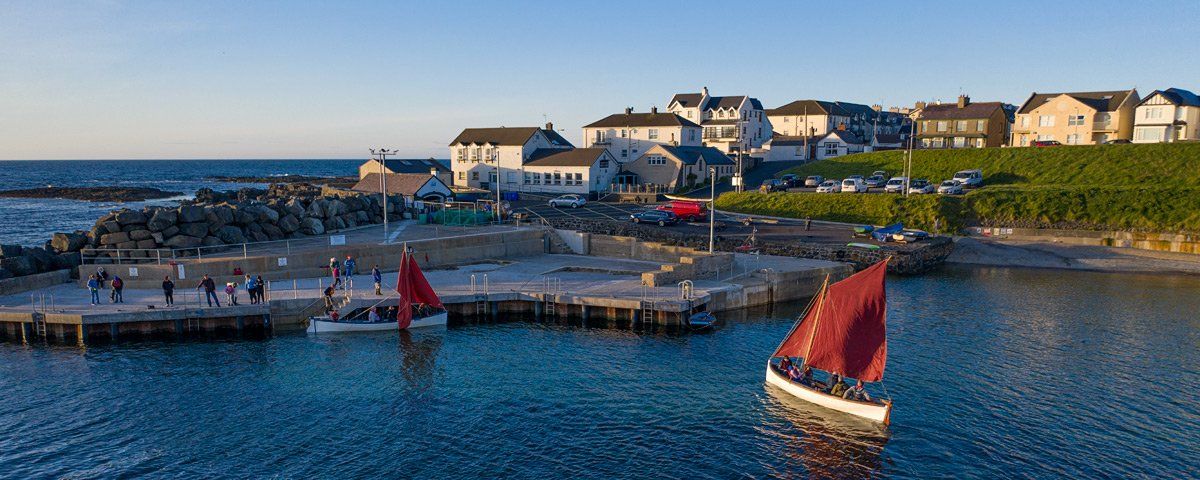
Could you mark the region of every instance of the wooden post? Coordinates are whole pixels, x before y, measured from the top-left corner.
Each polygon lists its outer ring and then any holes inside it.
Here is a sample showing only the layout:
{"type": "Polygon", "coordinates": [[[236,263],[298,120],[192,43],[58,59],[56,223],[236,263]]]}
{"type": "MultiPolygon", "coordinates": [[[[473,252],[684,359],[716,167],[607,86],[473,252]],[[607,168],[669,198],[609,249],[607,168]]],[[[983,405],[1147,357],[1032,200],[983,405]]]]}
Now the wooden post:
{"type": "Polygon", "coordinates": [[[115,343],[118,339],[119,335],[119,323],[110,323],[110,331],[111,341],[115,343]]]}
{"type": "Polygon", "coordinates": [[[80,324],[76,325],[77,343],[78,346],[85,346],[87,338],[86,334],[86,330],[81,322],[80,324]]]}

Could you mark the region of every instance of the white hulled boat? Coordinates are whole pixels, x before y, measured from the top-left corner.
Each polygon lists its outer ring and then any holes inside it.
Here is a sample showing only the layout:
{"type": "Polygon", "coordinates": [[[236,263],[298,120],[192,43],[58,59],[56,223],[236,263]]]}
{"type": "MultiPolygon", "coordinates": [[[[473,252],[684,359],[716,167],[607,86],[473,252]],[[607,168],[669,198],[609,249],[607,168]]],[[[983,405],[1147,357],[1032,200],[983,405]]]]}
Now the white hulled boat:
{"type": "MultiPolygon", "coordinates": [[[[374,321],[352,319],[358,315],[349,316],[345,319],[335,319],[328,315],[310,318],[307,332],[313,333],[373,331],[443,326],[447,325],[447,313],[442,303],[427,281],[413,257],[406,249],[402,254],[396,290],[398,297],[395,316],[374,321]]],[[[376,308],[384,302],[378,302],[367,308],[376,308]]]]}
{"type": "Polygon", "coordinates": [[[889,423],[892,404],[891,400],[877,401],[864,401],[848,399],[830,394],[817,381],[806,385],[792,379],[779,365],[785,357],[801,371],[806,366],[866,382],[881,382],[886,362],[886,304],[885,279],[887,259],[838,282],[830,285],[827,280],[804,314],[769,359],[766,366],[766,382],[798,398],[817,405],[885,424],[889,423]]]}

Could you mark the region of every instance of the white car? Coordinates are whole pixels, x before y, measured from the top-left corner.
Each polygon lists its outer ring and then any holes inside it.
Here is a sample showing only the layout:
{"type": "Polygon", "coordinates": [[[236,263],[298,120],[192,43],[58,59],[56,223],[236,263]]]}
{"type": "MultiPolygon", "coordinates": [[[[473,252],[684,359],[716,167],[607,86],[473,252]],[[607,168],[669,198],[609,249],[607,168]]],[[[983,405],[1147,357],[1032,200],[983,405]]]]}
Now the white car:
{"type": "Polygon", "coordinates": [[[908,192],[910,194],[929,194],[934,193],[935,187],[927,181],[922,179],[914,179],[910,184],[908,192]]]}
{"type": "Polygon", "coordinates": [[[948,180],[941,182],[937,189],[937,194],[943,194],[958,195],[963,194],[963,189],[961,184],[956,180],[948,180]]]}
{"type": "Polygon", "coordinates": [[[903,193],[907,179],[906,177],[893,177],[887,181],[884,187],[886,193],[903,193]]]}
{"type": "Polygon", "coordinates": [[[558,207],[567,206],[573,208],[577,208],[587,203],[585,199],[579,195],[570,194],[564,195],[551,199],[548,203],[550,207],[558,207]]]}
{"type": "Polygon", "coordinates": [[[836,193],[841,192],[841,182],[838,180],[826,180],[817,187],[816,193],[836,193]]]}
{"type": "Polygon", "coordinates": [[[858,193],[863,193],[867,192],[867,186],[861,178],[850,177],[842,181],[840,190],[841,192],[858,193]]]}
{"type": "Polygon", "coordinates": [[[959,182],[964,187],[970,188],[982,186],[983,179],[981,170],[977,169],[966,170],[955,173],[952,179],[959,182]]]}

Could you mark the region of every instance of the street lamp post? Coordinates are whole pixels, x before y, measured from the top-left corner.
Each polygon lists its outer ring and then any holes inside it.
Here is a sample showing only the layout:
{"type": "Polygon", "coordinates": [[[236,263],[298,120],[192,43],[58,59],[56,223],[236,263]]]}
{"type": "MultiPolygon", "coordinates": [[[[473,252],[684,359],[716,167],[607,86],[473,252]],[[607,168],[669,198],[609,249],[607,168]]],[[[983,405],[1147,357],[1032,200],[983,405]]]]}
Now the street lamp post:
{"type": "Polygon", "coordinates": [[[376,158],[380,165],[380,189],[382,202],[381,203],[383,216],[383,230],[384,244],[388,239],[388,196],[386,188],[386,169],[385,165],[387,156],[397,154],[396,150],[391,150],[381,148],[377,149],[370,149],[372,156],[376,158]]]}
{"type": "Polygon", "coordinates": [[[708,250],[710,254],[714,253],[715,212],[715,185],[717,180],[715,167],[710,167],[710,173],[711,177],[710,184],[710,204],[709,215],[710,231],[709,246],[708,250]]]}

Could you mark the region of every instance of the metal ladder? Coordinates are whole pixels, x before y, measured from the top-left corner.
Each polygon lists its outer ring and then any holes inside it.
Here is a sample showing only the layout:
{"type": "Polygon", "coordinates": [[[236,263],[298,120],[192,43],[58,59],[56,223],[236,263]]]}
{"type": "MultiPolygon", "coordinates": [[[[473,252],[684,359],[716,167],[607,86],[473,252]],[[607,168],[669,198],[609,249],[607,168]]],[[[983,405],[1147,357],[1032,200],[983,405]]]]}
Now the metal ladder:
{"type": "Polygon", "coordinates": [[[476,316],[486,316],[488,313],[488,302],[486,294],[475,294],[476,316]]]}
{"type": "Polygon", "coordinates": [[[548,317],[557,317],[558,305],[557,296],[561,286],[560,280],[556,277],[545,277],[543,291],[543,300],[545,304],[545,308],[544,315],[548,317]]]}
{"type": "Polygon", "coordinates": [[[34,323],[35,337],[40,338],[47,338],[47,325],[43,317],[40,321],[36,315],[34,318],[34,323]]]}
{"type": "Polygon", "coordinates": [[[641,308],[642,312],[641,319],[641,324],[648,324],[652,325],[654,323],[655,309],[654,310],[655,304],[653,300],[641,300],[641,308]]]}
{"type": "Polygon", "coordinates": [[[201,328],[200,324],[200,320],[197,318],[190,317],[186,319],[187,324],[186,327],[186,332],[196,333],[200,332],[201,328]]]}

